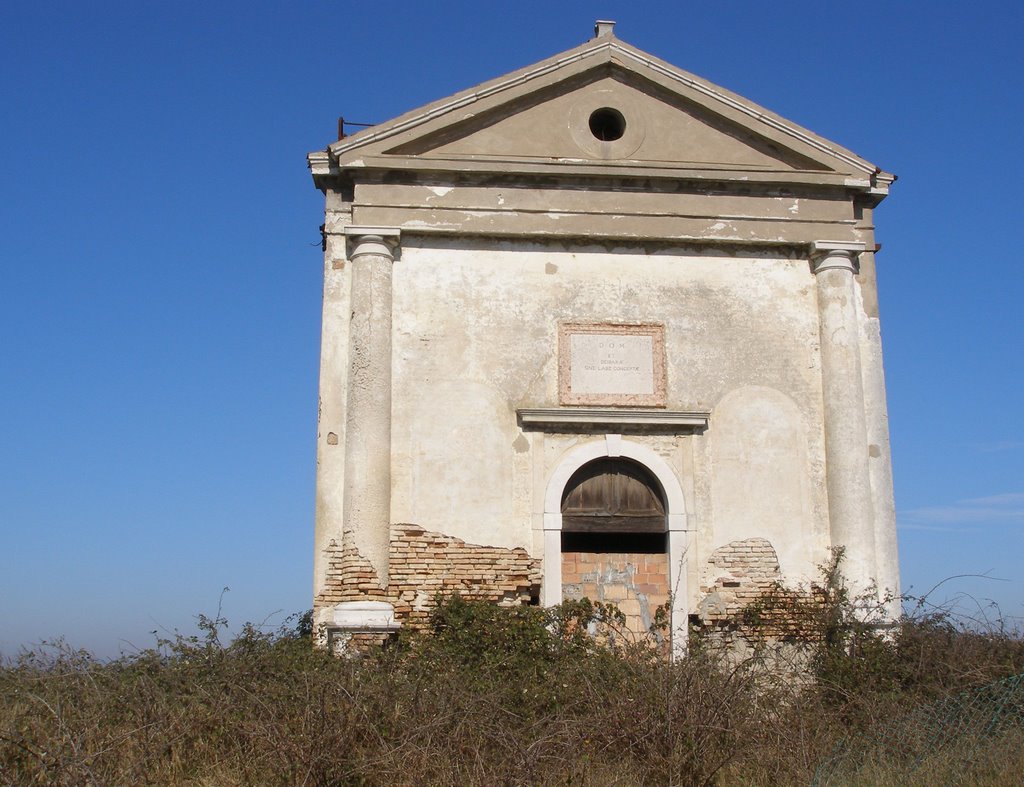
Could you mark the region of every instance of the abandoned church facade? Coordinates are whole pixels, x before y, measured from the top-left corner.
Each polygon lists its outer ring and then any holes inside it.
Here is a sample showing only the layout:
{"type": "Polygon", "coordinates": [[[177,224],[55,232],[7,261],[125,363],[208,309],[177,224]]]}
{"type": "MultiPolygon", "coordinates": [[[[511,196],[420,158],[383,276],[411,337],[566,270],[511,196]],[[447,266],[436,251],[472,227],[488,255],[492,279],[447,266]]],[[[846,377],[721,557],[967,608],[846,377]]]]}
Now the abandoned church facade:
{"type": "Polygon", "coordinates": [[[341,139],[308,158],[316,186],[326,195],[323,320],[318,439],[314,599],[315,622],[334,632],[383,632],[424,621],[438,592],[546,605],[581,596],[618,603],[633,630],[645,630],[659,605],[669,605],[674,650],[684,649],[688,621],[708,626],[735,613],[774,583],[808,588],[833,546],[845,547],[845,572],[855,587],[899,590],[893,493],[875,278],[874,210],[895,178],[847,150],[742,98],[622,42],[603,21],[594,38],[577,48],[341,139]]]}

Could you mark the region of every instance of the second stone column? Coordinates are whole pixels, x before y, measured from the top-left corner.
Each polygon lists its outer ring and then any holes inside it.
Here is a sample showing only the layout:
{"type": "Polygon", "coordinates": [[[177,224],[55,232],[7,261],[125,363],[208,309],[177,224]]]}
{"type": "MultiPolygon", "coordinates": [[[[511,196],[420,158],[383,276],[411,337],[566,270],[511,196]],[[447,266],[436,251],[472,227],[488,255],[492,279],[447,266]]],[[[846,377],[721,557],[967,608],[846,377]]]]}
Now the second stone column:
{"type": "Polygon", "coordinates": [[[857,298],[854,274],[856,256],[863,248],[863,244],[830,242],[812,243],[812,265],[816,277],[819,314],[828,505],[832,543],[845,549],[844,563],[840,566],[845,576],[859,578],[850,588],[856,593],[864,591],[876,577],[873,506],[869,472],[865,401],[861,368],[857,298]]]}

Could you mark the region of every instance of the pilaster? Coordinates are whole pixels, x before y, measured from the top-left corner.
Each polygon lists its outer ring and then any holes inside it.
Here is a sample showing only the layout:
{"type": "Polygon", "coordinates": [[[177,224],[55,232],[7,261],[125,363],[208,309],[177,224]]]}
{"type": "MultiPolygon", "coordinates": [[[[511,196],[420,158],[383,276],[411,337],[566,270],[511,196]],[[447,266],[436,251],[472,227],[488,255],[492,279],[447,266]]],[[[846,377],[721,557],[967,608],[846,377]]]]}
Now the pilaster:
{"type": "Polygon", "coordinates": [[[867,249],[860,256],[861,272],[858,278],[860,284],[864,306],[861,324],[861,355],[867,424],[868,458],[874,509],[874,520],[877,581],[882,600],[889,599],[888,616],[895,621],[901,612],[897,533],[892,469],[876,273],[876,255],[871,208],[863,208],[860,231],[866,242],[867,249]]]}

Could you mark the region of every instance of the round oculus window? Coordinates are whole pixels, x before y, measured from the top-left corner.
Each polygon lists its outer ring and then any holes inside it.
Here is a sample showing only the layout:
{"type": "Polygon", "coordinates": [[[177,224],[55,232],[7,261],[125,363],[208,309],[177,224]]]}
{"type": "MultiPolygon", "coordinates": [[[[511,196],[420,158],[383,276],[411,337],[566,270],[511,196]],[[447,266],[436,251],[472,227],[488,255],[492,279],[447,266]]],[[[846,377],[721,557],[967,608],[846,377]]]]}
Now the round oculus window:
{"type": "Polygon", "coordinates": [[[589,118],[589,128],[594,137],[600,141],[609,142],[619,140],[624,135],[626,128],[626,122],[622,113],[611,107],[602,107],[592,112],[589,118]]]}

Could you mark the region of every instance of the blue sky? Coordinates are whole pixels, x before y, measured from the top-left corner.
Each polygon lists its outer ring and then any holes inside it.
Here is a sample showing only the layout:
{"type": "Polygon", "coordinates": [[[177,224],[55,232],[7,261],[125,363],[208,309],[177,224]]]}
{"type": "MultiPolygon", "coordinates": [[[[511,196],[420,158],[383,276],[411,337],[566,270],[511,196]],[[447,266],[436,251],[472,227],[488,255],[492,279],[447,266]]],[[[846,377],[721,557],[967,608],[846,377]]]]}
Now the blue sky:
{"type": "Polygon", "coordinates": [[[1024,170],[1018,144],[1024,119],[1024,5],[992,2],[542,3],[24,2],[10,0],[0,7],[0,530],[0,652],[56,635],[105,655],[153,643],[151,631],[192,630],[197,612],[213,613],[225,585],[224,612],[232,622],[279,620],[310,605],[322,198],[310,180],[303,156],[333,140],[338,115],[370,124],[577,45],[590,37],[594,18],[615,18],[620,38],[768,107],[901,176],[877,214],[881,299],[904,587],[919,593],[955,574],[990,574],[947,580],[934,599],[964,595],[968,612],[995,600],[1006,615],[1024,616],[1024,353],[1020,347],[1024,275],[1018,244],[1024,170]]]}

